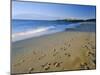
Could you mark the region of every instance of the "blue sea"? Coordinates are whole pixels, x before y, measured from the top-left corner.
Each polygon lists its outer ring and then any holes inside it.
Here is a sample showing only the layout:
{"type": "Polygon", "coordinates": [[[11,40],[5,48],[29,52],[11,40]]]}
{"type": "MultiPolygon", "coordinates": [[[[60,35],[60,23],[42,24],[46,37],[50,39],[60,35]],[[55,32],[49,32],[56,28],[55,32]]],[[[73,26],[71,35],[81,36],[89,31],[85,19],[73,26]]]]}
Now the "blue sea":
{"type": "Polygon", "coordinates": [[[53,21],[49,20],[51,21],[45,20],[14,20],[16,19],[12,20],[12,41],[16,41],[26,39],[28,38],[41,36],[45,35],[59,32],[63,31],[68,28],[74,28],[79,25],[78,23],[74,23],[74,25],[72,22],[60,21],[56,21],[58,20],[53,21]]]}

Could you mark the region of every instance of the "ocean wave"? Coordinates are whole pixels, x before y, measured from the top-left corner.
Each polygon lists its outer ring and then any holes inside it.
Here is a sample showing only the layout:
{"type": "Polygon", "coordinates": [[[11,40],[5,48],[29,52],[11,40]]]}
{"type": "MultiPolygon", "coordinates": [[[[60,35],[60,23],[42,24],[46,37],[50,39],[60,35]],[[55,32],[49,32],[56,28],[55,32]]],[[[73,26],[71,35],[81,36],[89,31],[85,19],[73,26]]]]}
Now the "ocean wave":
{"type": "Polygon", "coordinates": [[[38,28],[36,29],[23,32],[15,33],[12,35],[13,38],[19,36],[27,35],[34,34],[35,34],[46,31],[50,29],[54,29],[55,27],[54,26],[50,26],[50,27],[38,28]]]}
{"type": "Polygon", "coordinates": [[[43,35],[54,33],[58,32],[63,31],[66,29],[72,28],[76,28],[75,27],[80,25],[80,23],[76,23],[67,25],[63,25],[53,26],[55,25],[46,27],[40,27],[35,29],[31,29],[26,31],[14,33],[12,35],[12,41],[16,41],[21,40],[32,37],[37,37],[43,35]]]}

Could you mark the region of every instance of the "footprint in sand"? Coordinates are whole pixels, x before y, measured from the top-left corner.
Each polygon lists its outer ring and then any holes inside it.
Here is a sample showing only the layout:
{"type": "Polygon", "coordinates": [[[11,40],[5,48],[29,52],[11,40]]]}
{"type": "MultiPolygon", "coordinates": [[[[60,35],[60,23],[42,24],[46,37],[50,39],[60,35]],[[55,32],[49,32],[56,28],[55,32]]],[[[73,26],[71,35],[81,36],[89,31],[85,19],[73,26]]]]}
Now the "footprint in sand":
{"type": "Polygon", "coordinates": [[[46,64],[41,65],[44,69],[44,65],[45,66],[49,63],[44,63],[46,64]]]}
{"type": "Polygon", "coordinates": [[[68,44],[66,43],[63,44],[69,47],[72,45],[69,43],[68,44]]]}
{"type": "Polygon", "coordinates": [[[69,57],[72,55],[70,53],[66,53],[63,55],[67,56],[66,55],[69,57]]]}
{"type": "Polygon", "coordinates": [[[64,50],[64,51],[68,49],[65,47],[61,47],[60,50],[64,50]]]}
{"type": "Polygon", "coordinates": [[[64,51],[68,49],[65,47],[64,47],[63,51],[64,49],[64,51]]]}
{"type": "Polygon", "coordinates": [[[88,56],[93,55],[91,56],[95,57],[95,53],[89,51],[88,54],[88,56]]]}
{"type": "Polygon", "coordinates": [[[60,52],[57,52],[52,55],[55,56],[60,52]]]}
{"type": "Polygon", "coordinates": [[[54,47],[53,49],[54,53],[56,50],[54,47]]]}
{"type": "Polygon", "coordinates": [[[90,58],[93,63],[96,64],[96,60],[95,56],[96,58],[95,53],[93,53],[89,51],[87,54],[89,56],[91,56],[91,58],[90,58]]]}
{"type": "Polygon", "coordinates": [[[69,47],[72,45],[69,43],[68,46],[69,47]]]}
{"type": "Polygon", "coordinates": [[[81,69],[91,69],[89,68],[87,63],[81,63],[80,66],[81,69]]]}
{"type": "Polygon", "coordinates": [[[34,72],[34,68],[30,67],[28,71],[30,72],[28,73],[32,73],[33,70],[34,72]]]}
{"type": "Polygon", "coordinates": [[[50,69],[50,66],[48,65],[43,68],[46,70],[50,69]]]}
{"type": "Polygon", "coordinates": [[[43,69],[44,67],[44,70],[49,70],[50,68],[51,63],[46,63],[42,65],[41,65],[43,69]]]}
{"type": "Polygon", "coordinates": [[[87,45],[84,45],[83,48],[89,49],[87,45]]]}
{"type": "Polygon", "coordinates": [[[96,49],[96,46],[91,45],[92,50],[93,49],[96,49]]]}
{"type": "Polygon", "coordinates": [[[60,67],[62,62],[55,62],[52,64],[56,67],[60,67]]]}
{"type": "Polygon", "coordinates": [[[67,53],[63,54],[66,55],[67,55],[67,53]]]}

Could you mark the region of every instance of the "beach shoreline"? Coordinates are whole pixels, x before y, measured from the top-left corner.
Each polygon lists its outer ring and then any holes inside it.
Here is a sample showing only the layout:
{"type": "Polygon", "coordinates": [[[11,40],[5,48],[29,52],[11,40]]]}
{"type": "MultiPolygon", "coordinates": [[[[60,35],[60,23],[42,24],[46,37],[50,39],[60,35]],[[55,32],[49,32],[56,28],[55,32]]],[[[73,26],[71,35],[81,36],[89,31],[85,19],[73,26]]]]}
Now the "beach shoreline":
{"type": "Polygon", "coordinates": [[[61,26],[57,25],[58,26],[53,25],[46,27],[44,27],[40,28],[42,27],[35,29],[33,29],[26,31],[16,33],[12,33],[12,42],[15,42],[19,41],[23,40],[21,41],[28,39],[41,37],[50,35],[61,32],[66,31],[73,31],[77,32],[75,31],[86,32],[95,32],[96,31],[95,28],[96,30],[95,26],[95,22],[93,21],[89,21],[91,22],[80,22],[72,23],[64,25],[59,25],[61,26]],[[86,25],[89,24],[88,26],[86,25]],[[57,26],[57,30],[56,28],[57,26]]]}
{"type": "Polygon", "coordinates": [[[92,70],[96,69],[96,6],[81,5],[67,4],[62,4],[50,3],[52,4],[47,3],[33,2],[34,3],[28,2],[12,1],[12,14],[11,25],[12,23],[11,30],[11,73],[12,75],[21,74],[41,73],[46,72],[58,72],[65,71],[88,70],[92,70]],[[83,12],[84,10],[85,12],[85,13],[83,12]]]}

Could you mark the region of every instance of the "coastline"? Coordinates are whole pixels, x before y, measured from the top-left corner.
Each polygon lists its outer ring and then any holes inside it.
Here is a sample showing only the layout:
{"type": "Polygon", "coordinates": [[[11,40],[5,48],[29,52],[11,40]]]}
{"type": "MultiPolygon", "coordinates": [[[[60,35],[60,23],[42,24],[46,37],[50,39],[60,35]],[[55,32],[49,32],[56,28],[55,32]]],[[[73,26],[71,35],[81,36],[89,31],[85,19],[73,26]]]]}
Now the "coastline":
{"type": "Polygon", "coordinates": [[[83,22],[73,23],[66,25],[59,25],[61,26],[57,25],[58,26],[53,25],[46,27],[44,27],[40,28],[42,27],[35,29],[31,30],[33,29],[27,31],[15,33],[12,33],[12,42],[15,42],[28,39],[33,38],[37,38],[42,36],[49,35],[60,32],[67,31],[75,31],[88,32],[95,32],[96,31],[95,28],[96,30],[95,26],[95,22],[93,21],[94,22],[89,21],[91,22],[83,22]],[[90,25],[87,25],[88,24],[90,25]]]}

